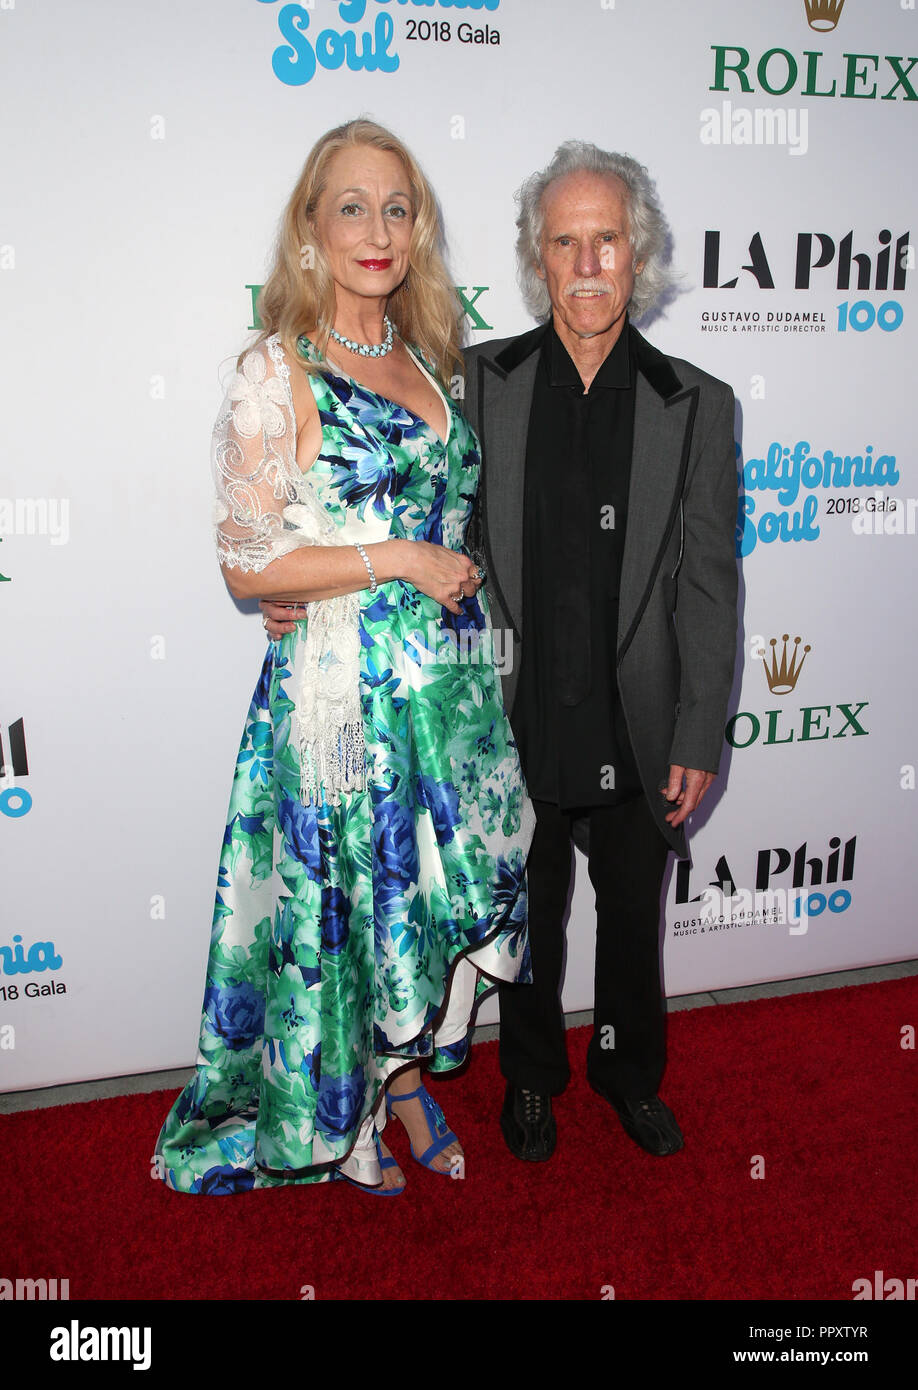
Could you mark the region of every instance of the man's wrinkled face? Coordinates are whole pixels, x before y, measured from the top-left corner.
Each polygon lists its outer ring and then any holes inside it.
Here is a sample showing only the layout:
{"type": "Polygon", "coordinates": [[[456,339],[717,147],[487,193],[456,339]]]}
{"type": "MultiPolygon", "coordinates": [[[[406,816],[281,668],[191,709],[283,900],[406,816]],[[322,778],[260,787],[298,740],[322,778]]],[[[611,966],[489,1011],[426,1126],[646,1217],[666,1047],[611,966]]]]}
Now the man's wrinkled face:
{"type": "Polygon", "coordinates": [[[556,329],[563,327],[579,338],[590,338],[610,331],[623,318],[633,291],[635,271],[643,269],[643,261],[634,267],[625,187],[617,176],[582,172],[564,176],[551,184],[543,197],[542,265],[536,272],[547,283],[556,329]]]}

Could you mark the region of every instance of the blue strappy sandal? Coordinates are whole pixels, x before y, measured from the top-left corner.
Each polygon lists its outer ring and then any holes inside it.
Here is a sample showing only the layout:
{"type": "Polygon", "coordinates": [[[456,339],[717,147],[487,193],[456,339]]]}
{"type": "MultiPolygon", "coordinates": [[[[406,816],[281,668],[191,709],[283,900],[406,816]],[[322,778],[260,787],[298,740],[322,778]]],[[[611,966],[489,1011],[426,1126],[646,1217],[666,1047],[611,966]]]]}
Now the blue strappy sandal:
{"type": "Polygon", "coordinates": [[[448,1126],[440,1106],[423,1086],[410,1093],[392,1096],[387,1091],[386,1100],[388,1114],[392,1117],[392,1105],[408,1100],[420,1097],[423,1110],[432,1142],[420,1156],[416,1153],[412,1143],[410,1147],[411,1154],[415,1161],[434,1172],[441,1172],[448,1177],[452,1176],[453,1168],[439,1169],[434,1167],[432,1160],[442,1152],[450,1143],[459,1142],[457,1136],[448,1126]]]}
{"type": "MultiPolygon", "coordinates": [[[[388,1197],[401,1195],[405,1190],[407,1184],[403,1182],[401,1186],[387,1188],[380,1186],[370,1186],[359,1182],[340,1171],[336,1170],[336,1179],[346,1181],[363,1192],[368,1194],[388,1197]]],[[[394,1157],[383,1157],[381,1150],[379,1132],[374,1132],[374,1141],[378,1159],[381,1170],[400,1167],[394,1157]]]]}

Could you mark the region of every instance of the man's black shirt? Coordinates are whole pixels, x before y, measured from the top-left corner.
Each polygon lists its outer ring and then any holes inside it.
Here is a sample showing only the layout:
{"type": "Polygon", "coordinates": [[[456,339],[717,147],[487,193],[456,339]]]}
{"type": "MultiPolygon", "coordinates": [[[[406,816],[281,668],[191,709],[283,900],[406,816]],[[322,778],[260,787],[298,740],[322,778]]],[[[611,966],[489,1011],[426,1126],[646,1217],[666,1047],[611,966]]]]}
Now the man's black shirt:
{"type": "Polygon", "coordinates": [[[577,368],[551,325],[540,351],[528,428],[524,498],[523,557],[523,658],[511,719],[530,796],[567,808],[617,804],[641,792],[618,692],[615,663],[620,579],[625,538],[633,437],[636,367],[632,335],[628,322],[585,393],[577,368]]]}

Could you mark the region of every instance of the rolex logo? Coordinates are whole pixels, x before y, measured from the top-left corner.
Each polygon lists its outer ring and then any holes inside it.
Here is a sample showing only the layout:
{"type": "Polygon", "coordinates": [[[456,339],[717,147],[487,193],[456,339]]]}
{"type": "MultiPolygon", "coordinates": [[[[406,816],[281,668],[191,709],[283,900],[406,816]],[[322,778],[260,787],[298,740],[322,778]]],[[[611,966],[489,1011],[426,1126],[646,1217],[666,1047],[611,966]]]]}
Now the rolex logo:
{"type": "Polygon", "coordinates": [[[777,638],[770,639],[770,663],[764,649],[759,649],[756,654],[762,658],[768,685],[772,693],[783,695],[792,691],[795,687],[807,654],[812,649],[808,644],[803,647],[801,656],[799,651],[800,637],[795,637],[792,652],[788,654],[789,634],[784,634],[782,638],[783,646],[779,659],[777,651],[777,638]]]}
{"type": "MultiPolygon", "coordinates": [[[[870,735],[866,727],[864,711],[869,708],[869,701],[863,701],[805,706],[794,712],[785,705],[763,711],[741,710],[728,719],[725,729],[726,742],[734,749],[747,748],[761,741],[761,746],[814,742],[870,735]],[[844,722],[834,723],[836,711],[844,722]]],[[[761,658],[770,692],[782,698],[795,688],[807,655],[811,649],[809,644],[801,646],[802,639],[799,635],[792,640],[786,632],[780,639],[772,638],[766,646],[755,646],[765,640],[759,636],[750,636],[750,655],[761,658]]]]}
{"type": "Polygon", "coordinates": [[[846,0],[804,0],[807,22],[812,29],[818,32],[828,32],[834,30],[838,23],[844,4],[846,0]]]}

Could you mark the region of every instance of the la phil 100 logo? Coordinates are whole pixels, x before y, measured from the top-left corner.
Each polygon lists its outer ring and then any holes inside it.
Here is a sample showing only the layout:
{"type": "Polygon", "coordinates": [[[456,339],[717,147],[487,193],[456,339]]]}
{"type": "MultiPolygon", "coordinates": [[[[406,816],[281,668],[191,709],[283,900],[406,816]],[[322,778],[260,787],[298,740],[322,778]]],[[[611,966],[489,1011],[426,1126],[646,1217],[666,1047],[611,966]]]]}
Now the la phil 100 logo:
{"type": "Polygon", "coordinates": [[[11,818],[19,818],[28,813],[33,803],[29,792],[15,784],[14,778],[28,775],[28,763],[24,727],[24,720],[21,718],[8,726],[7,736],[9,756],[7,760],[3,737],[0,732],[0,813],[11,818]]]}

